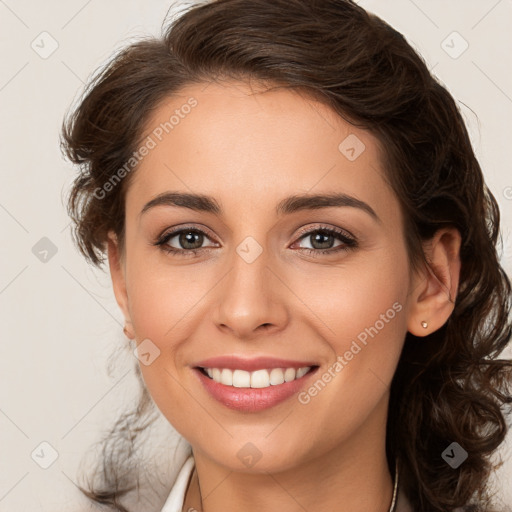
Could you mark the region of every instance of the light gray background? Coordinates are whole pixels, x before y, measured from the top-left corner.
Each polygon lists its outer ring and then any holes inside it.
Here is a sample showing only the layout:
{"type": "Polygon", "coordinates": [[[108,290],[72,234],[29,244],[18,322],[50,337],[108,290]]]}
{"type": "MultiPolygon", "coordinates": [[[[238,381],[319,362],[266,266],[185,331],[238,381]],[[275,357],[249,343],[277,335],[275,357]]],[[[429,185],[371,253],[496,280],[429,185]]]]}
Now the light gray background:
{"type": "MultiPolygon", "coordinates": [[[[108,358],[115,348],[126,343],[122,331],[122,317],[113,298],[109,276],[88,266],[73,246],[63,200],[75,172],[61,157],[58,145],[58,135],[64,113],[79,92],[90,73],[107,60],[113,50],[144,34],[159,35],[161,24],[171,2],[160,0],[60,1],[0,0],[0,135],[1,145],[0,224],[1,228],[0,307],[2,337],[0,357],[0,428],[1,436],[0,511],[70,511],[82,502],[73,485],[81,457],[128,402],[133,403],[136,384],[130,369],[129,353],[108,376],[106,369],[108,358]],[[47,470],[39,466],[51,462],[52,452],[43,442],[50,443],[59,456],[47,470]]],[[[512,269],[512,178],[509,160],[512,129],[511,0],[362,0],[358,3],[384,18],[407,37],[437,75],[459,101],[488,184],[500,203],[503,219],[504,251],[502,261],[510,276],[512,269]]],[[[496,486],[503,501],[512,505],[511,434],[502,454],[506,462],[498,473],[496,486]]],[[[164,475],[172,481],[174,468],[164,475]]],[[[158,449],[166,455],[165,443],[158,449]]]]}

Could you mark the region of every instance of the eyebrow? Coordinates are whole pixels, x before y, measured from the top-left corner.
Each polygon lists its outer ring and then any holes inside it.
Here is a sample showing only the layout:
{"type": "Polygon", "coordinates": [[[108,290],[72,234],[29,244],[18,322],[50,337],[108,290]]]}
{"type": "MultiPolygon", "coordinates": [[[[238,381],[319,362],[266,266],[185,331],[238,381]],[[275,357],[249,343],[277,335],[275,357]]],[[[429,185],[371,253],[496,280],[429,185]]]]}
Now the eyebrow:
{"type": "MultiPolygon", "coordinates": [[[[351,207],[361,209],[380,222],[380,219],[372,207],[365,202],[354,197],[343,193],[332,193],[330,194],[302,195],[294,195],[286,198],[279,202],[276,208],[276,215],[285,215],[304,210],[312,210],[333,207],[351,207]]],[[[173,192],[166,192],[157,196],[145,204],[140,214],[140,217],[149,210],[157,206],[174,206],[186,208],[196,211],[210,213],[217,215],[222,215],[222,209],[214,197],[200,194],[173,192]]]]}

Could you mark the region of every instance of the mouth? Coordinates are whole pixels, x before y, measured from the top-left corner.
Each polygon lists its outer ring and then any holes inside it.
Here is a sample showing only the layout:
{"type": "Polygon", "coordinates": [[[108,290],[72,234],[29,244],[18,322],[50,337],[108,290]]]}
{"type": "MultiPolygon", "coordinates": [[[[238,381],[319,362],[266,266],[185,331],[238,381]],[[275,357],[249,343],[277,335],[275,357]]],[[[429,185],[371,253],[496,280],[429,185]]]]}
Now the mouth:
{"type": "Polygon", "coordinates": [[[302,378],[317,366],[306,366],[297,368],[290,367],[288,368],[275,368],[261,369],[251,372],[240,369],[233,370],[228,368],[209,368],[197,367],[205,376],[222,385],[240,388],[244,388],[261,389],[282,384],[286,382],[291,382],[302,378]]]}
{"type": "Polygon", "coordinates": [[[249,361],[233,357],[209,359],[192,368],[210,397],[227,408],[241,412],[253,413],[273,407],[289,399],[308,385],[311,377],[318,369],[319,365],[265,358],[254,359],[249,361]]]}

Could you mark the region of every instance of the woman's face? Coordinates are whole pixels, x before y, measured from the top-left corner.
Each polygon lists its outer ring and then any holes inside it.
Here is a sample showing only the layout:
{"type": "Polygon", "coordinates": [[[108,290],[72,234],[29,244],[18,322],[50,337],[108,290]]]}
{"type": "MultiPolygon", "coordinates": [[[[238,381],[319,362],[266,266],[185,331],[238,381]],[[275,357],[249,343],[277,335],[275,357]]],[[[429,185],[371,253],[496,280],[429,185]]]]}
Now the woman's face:
{"type": "Polygon", "coordinates": [[[127,191],[125,248],[119,272],[115,270],[115,248],[109,247],[116,295],[126,317],[128,329],[139,345],[140,368],[149,391],[162,413],[202,456],[233,470],[273,472],[299,465],[320,455],[359,457],[383,442],[388,394],[409,322],[411,294],[415,285],[407,255],[398,200],[386,182],[376,139],[368,132],[349,125],[325,106],[289,90],[258,92],[239,82],[189,86],[155,110],[146,129],[145,153],[127,191]]]}

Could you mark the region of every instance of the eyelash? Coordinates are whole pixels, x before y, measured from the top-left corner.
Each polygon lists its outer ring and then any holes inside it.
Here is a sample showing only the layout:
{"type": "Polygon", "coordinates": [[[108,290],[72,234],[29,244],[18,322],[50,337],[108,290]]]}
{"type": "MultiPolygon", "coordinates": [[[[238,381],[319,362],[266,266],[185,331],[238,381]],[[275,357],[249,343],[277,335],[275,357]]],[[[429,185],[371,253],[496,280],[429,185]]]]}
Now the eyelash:
{"type": "MultiPolygon", "coordinates": [[[[324,249],[318,249],[302,248],[301,250],[314,257],[318,257],[320,255],[337,253],[341,251],[348,251],[354,249],[358,246],[358,242],[353,236],[342,230],[334,228],[322,227],[317,228],[300,233],[297,242],[316,233],[321,233],[325,235],[333,235],[344,243],[336,248],[324,249]]],[[[160,247],[164,251],[180,257],[195,256],[201,251],[212,249],[211,247],[195,249],[177,249],[168,245],[167,242],[173,237],[182,233],[192,233],[201,234],[208,238],[211,238],[202,230],[192,226],[169,232],[160,236],[152,245],[160,247]]]]}

